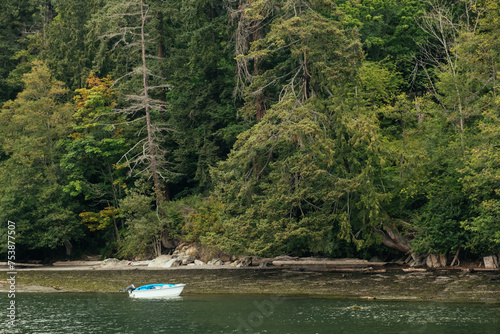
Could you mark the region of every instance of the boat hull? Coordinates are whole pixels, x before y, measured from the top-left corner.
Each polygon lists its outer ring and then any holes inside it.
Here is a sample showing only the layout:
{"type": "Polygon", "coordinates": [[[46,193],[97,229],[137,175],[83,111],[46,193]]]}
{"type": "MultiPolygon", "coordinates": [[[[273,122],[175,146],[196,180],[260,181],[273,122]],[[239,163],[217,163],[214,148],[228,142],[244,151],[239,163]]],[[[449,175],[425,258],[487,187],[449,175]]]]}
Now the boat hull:
{"type": "Polygon", "coordinates": [[[154,284],[138,288],[129,293],[130,298],[165,298],[176,297],[180,295],[184,288],[185,284],[174,284],[176,285],[168,284],[154,284]]]}

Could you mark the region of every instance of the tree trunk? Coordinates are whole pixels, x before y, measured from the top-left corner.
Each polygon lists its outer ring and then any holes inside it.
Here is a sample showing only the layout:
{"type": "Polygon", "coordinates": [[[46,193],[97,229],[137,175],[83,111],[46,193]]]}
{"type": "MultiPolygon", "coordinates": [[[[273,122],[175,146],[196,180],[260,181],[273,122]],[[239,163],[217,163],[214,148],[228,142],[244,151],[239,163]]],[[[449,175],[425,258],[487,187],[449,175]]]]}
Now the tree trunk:
{"type": "Polygon", "coordinates": [[[63,243],[66,249],[66,255],[69,256],[71,255],[73,246],[72,247],[72,243],[68,240],[64,240],[66,241],[63,241],[63,243]]]}
{"type": "Polygon", "coordinates": [[[426,259],[426,263],[427,267],[432,268],[446,267],[447,261],[446,255],[440,254],[429,254],[426,259]]]}
{"type": "MultiPolygon", "coordinates": [[[[266,110],[262,90],[258,95],[256,99],[257,104],[256,105],[256,119],[261,120],[264,115],[266,110]]],[[[252,42],[257,41],[262,38],[262,29],[260,26],[261,21],[254,20],[251,25],[253,33],[252,36],[252,42]]],[[[261,62],[259,57],[254,57],[254,64],[253,75],[258,76],[262,72],[263,68],[263,63],[261,62]]]]}
{"type": "Polygon", "coordinates": [[[454,266],[455,264],[456,261],[458,266],[459,264],[460,266],[460,260],[458,258],[460,251],[460,246],[457,250],[451,263],[450,266],[454,266]]]}
{"type": "Polygon", "coordinates": [[[495,269],[499,268],[499,263],[498,259],[496,255],[491,255],[489,256],[483,257],[483,261],[486,269],[495,269]]]}
{"type": "Polygon", "coordinates": [[[383,229],[375,229],[375,231],[383,237],[383,244],[391,248],[393,248],[406,253],[410,252],[411,248],[409,236],[402,236],[396,228],[391,228],[387,223],[383,223],[383,229]]]}
{"type": "Polygon", "coordinates": [[[120,239],[120,236],[116,220],[115,216],[113,216],[113,221],[114,227],[116,238],[116,239],[119,243],[120,239]]]}
{"type": "Polygon", "coordinates": [[[162,194],[158,171],[158,167],[156,159],[156,150],[154,144],[149,102],[149,88],[147,78],[146,49],[145,33],[144,29],[146,20],[146,15],[144,12],[143,2],[141,1],[140,5],[141,15],[141,41],[142,57],[143,77],[144,99],[146,119],[147,136],[147,140],[149,152],[149,164],[152,175],[157,205],[160,205],[164,198],[162,194]]]}

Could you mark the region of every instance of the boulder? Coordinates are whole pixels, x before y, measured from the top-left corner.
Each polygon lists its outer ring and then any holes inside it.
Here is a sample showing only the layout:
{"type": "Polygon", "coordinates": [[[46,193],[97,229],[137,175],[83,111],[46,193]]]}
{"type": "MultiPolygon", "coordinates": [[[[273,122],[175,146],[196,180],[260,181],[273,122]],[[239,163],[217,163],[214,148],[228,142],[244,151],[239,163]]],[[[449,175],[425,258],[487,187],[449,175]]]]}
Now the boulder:
{"type": "Polygon", "coordinates": [[[222,265],[224,264],[224,260],[223,262],[220,258],[215,258],[213,259],[206,264],[211,265],[222,265]]]}
{"type": "Polygon", "coordinates": [[[186,265],[194,262],[195,258],[193,256],[189,255],[184,255],[177,258],[182,262],[182,265],[186,265]]]}
{"type": "Polygon", "coordinates": [[[269,267],[273,266],[272,260],[270,259],[264,259],[259,263],[258,267],[261,268],[269,267]]]}
{"type": "Polygon", "coordinates": [[[113,258],[108,258],[101,262],[101,266],[108,267],[120,267],[127,266],[131,263],[129,261],[123,260],[121,261],[117,259],[113,258]]]}
{"type": "Polygon", "coordinates": [[[148,267],[164,267],[173,257],[170,255],[160,255],[160,256],[156,258],[149,262],[148,267]]]}
{"type": "Polygon", "coordinates": [[[162,255],[151,261],[148,265],[148,267],[161,268],[167,268],[180,266],[182,264],[182,260],[177,258],[170,255],[162,255]]]}
{"type": "Polygon", "coordinates": [[[252,263],[252,257],[242,257],[238,262],[236,266],[237,267],[247,267],[251,265],[252,263]]]}
{"type": "Polygon", "coordinates": [[[199,250],[198,245],[194,244],[188,246],[184,249],[184,253],[189,256],[194,257],[198,256],[199,250]]]}
{"type": "Polygon", "coordinates": [[[194,261],[195,266],[196,265],[204,265],[205,263],[203,261],[196,259],[194,261]]]}
{"type": "Polygon", "coordinates": [[[181,243],[175,250],[173,253],[173,256],[176,257],[190,256],[194,258],[198,257],[198,256],[200,252],[199,246],[197,244],[193,244],[181,243]]]}
{"type": "Polygon", "coordinates": [[[228,254],[221,252],[219,252],[218,257],[220,259],[224,262],[230,262],[231,260],[231,256],[228,254]]]}
{"type": "Polygon", "coordinates": [[[185,248],[186,250],[189,246],[189,245],[185,243],[182,243],[178,245],[172,255],[175,257],[187,255],[185,253],[185,248]]]}
{"type": "Polygon", "coordinates": [[[174,258],[170,260],[163,266],[161,267],[166,268],[177,267],[181,265],[182,263],[182,261],[180,259],[174,258]]]}

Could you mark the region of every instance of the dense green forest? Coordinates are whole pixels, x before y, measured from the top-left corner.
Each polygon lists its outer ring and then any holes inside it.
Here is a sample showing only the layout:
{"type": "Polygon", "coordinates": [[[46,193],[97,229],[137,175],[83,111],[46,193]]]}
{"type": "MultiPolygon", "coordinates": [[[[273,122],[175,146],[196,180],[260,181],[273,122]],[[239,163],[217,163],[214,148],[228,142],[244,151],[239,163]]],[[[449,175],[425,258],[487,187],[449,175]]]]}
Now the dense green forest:
{"type": "MultiPolygon", "coordinates": [[[[194,242],[232,254],[268,256],[281,255],[344,257],[348,256],[394,258],[413,253],[414,258],[432,253],[471,259],[500,253],[500,96],[500,7],[497,0],[246,0],[21,0],[0,2],[0,220],[5,227],[8,220],[15,222],[18,257],[43,260],[88,254],[126,258],[149,258],[167,251],[178,242],[194,242]]],[[[1,252],[7,252],[7,228],[1,229],[1,252]]]]}

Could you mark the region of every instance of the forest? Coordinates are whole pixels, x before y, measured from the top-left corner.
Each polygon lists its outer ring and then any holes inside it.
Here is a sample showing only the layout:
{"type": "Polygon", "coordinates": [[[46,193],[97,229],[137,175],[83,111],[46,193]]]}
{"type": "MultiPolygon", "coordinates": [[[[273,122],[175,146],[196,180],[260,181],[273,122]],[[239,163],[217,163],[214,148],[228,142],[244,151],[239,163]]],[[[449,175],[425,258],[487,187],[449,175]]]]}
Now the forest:
{"type": "Polygon", "coordinates": [[[125,259],[148,259],[169,251],[180,242],[196,243],[227,254],[265,256],[279,255],[368,258],[375,256],[385,259],[412,256],[415,261],[429,253],[471,260],[500,253],[500,95],[500,6],[497,0],[116,0],[19,0],[0,2],[0,222],[0,254],[7,254],[7,221],[14,222],[18,259],[76,258],[88,253],[125,259]]]}

